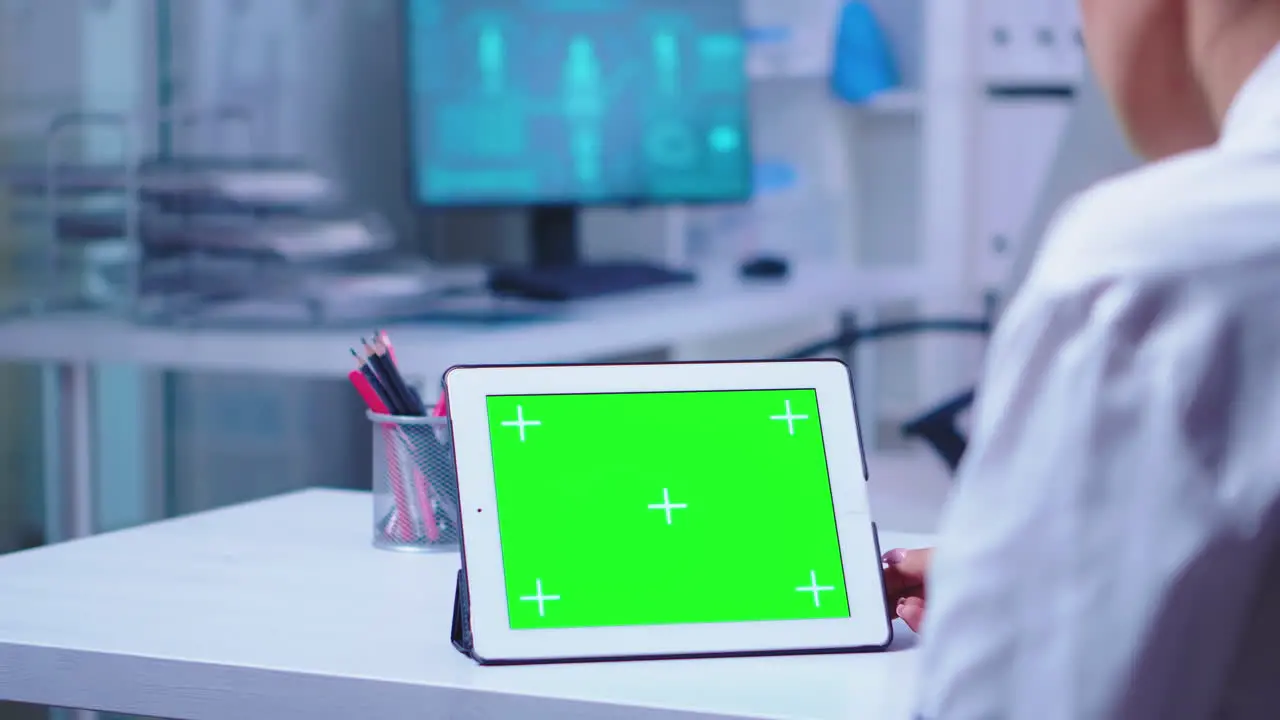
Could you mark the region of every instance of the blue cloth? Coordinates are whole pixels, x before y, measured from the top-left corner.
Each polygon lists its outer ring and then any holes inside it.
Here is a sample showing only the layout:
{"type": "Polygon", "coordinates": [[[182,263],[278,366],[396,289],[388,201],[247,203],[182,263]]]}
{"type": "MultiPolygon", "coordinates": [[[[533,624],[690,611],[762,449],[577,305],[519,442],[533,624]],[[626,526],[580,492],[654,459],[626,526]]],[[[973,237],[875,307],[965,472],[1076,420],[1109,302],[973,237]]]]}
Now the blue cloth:
{"type": "Polygon", "coordinates": [[[873,11],[863,2],[854,1],[846,4],[839,20],[832,67],[831,88],[836,96],[850,103],[859,104],[866,102],[881,92],[898,87],[900,83],[899,73],[886,37],[873,11]]]}

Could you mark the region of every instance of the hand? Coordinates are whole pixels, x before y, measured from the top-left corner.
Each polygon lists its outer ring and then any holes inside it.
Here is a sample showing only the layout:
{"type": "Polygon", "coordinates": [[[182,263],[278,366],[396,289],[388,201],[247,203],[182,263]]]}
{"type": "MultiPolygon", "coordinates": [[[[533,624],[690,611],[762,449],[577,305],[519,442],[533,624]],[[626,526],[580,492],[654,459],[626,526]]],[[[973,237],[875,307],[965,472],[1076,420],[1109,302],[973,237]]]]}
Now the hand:
{"type": "Polygon", "coordinates": [[[890,611],[894,615],[904,620],[913,631],[920,632],[924,620],[926,595],[926,578],[933,548],[908,550],[895,549],[885,553],[882,559],[885,566],[884,573],[886,590],[890,611]]]}

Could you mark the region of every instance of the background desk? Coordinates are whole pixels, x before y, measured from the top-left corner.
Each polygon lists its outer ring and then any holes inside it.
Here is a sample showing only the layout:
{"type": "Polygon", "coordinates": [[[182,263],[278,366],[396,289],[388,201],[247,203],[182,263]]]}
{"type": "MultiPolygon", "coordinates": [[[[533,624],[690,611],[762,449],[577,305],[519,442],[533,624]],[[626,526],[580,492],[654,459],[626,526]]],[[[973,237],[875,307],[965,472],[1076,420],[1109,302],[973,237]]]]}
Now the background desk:
{"type": "MultiPolygon", "coordinates": [[[[482,668],[453,650],[447,638],[458,556],[397,554],[369,547],[370,499],[363,493],[313,490],[2,557],[0,566],[0,699],[174,718],[263,720],[378,718],[518,718],[526,720],[773,718],[907,720],[913,686],[915,636],[899,622],[891,652],[863,655],[482,668]]],[[[886,547],[927,545],[929,537],[885,534],[886,547]]]]}
{"type": "MultiPolygon", "coordinates": [[[[585,361],[676,348],[678,359],[701,359],[706,353],[696,348],[698,341],[795,326],[833,331],[839,312],[883,300],[895,293],[911,294],[919,279],[903,273],[858,274],[839,268],[799,264],[783,282],[743,282],[731,268],[705,272],[698,286],[639,292],[572,304],[564,319],[522,325],[488,326],[435,324],[390,326],[403,367],[417,378],[433,382],[452,365],[472,363],[523,363],[585,361]]],[[[60,453],[48,455],[48,467],[60,467],[61,482],[55,495],[59,523],[70,537],[86,536],[94,529],[92,367],[103,363],[123,364],[163,371],[262,374],[343,379],[354,366],[346,350],[360,334],[372,329],[261,331],[198,330],[143,327],[103,314],[61,314],[0,322],[0,361],[43,363],[58,367],[61,408],[55,424],[60,453]]],[[[155,422],[150,444],[163,446],[162,425],[155,422]]],[[[160,496],[163,492],[153,488],[147,495],[160,496]]]]}
{"type": "MultiPolygon", "coordinates": [[[[674,346],[719,335],[729,335],[819,320],[868,302],[880,302],[897,294],[907,298],[920,281],[905,273],[856,274],[841,268],[802,264],[786,280],[745,282],[727,271],[705,273],[698,285],[641,291],[568,304],[564,318],[536,323],[485,326],[472,324],[389,324],[403,365],[417,375],[433,378],[458,363],[522,363],[588,359],[674,346]]],[[[101,363],[132,364],[162,370],[280,374],[295,377],[344,377],[353,367],[346,349],[366,328],[330,330],[246,331],[144,327],[108,315],[67,313],[0,322],[0,361],[70,364],[101,363]]]]}

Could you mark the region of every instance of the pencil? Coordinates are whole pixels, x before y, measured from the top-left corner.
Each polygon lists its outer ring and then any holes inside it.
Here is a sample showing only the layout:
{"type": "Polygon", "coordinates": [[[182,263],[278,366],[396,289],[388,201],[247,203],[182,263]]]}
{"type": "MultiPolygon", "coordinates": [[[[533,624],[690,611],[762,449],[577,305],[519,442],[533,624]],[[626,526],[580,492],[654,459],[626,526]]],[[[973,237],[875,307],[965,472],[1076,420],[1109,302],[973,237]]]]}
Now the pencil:
{"type": "Polygon", "coordinates": [[[376,357],[380,358],[389,376],[389,382],[394,392],[404,399],[406,409],[413,415],[420,416],[425,414],[425,409],[419,396],[413,392],[405,381],[394,359],[390,357],[388,349],[381,339],[376,339],[373,346],[376,357]]]}
{"type": "Polygon", "coordinates": [[[357,362],[357,368],[383,405],[382,411],[391,415],[396,412],[387,390],[364,358],[354,348],[350,350],[357,362]]]}
{"type": "Polygon", "coordinates": [[[401,416],[415,415],[412,411],[412,401],[395,381],[395,377],[385,357],[377,353],[373,345],[367,340],[361,337],[361,343],[364,348],[367,361],[385,389],[390,400],[389,406],[394,415],[401,416]]]}
{"type": "MultiPolygon", "coordinates": [[[[403,379],[404,375],[400,370],[394,346],[388,333],[384,330],[379,329],[375,331],[375,336],[386,349],[389,358],[398,375],[403,379]]],[[[406,386],[411,394],[415,404],[421,408],[421,414],[426,415],[428,408],[416,388],[406,382],[406,386]]],[[[443,401],[443,392],[441,392],[441,399],[432,409],[432,416],[441,417],[445,415],[443,401]]]]}
{"type": "Polygon", "coordinates": [[[375,337],[385,346],[392,361],[397,362],[396,354],[392,343],[388,333],[383,330],[375,330],[375,337]]]}

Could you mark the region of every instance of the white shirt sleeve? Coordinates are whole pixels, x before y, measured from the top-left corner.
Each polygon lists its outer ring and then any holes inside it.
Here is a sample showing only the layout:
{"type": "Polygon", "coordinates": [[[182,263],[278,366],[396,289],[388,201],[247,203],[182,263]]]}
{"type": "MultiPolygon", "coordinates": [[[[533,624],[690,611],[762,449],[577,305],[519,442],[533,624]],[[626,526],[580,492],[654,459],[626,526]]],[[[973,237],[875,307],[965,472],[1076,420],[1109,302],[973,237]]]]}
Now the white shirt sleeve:
{"type": "Polygon", "coordinates": [[[1280,597],[1277,507],[1280,447],[1280,289],[1274,269],[1229,267],[1185,277],[1112,277],[1066,286],[1035,275],[1008,311],[992,343],[970,446],[940,531],[931,573],[923,638],[919,716],[922,720],[1173,720],[1179,718],[1276,717],[1280,690],[1273,681],[1244,682],[1242,674],[1266,675],[1249,655],[1262,659],[1274,674],[1280,663],[1280,597]],[[1240,711],[1250,702],[1271,715],[1240,711]]]}

